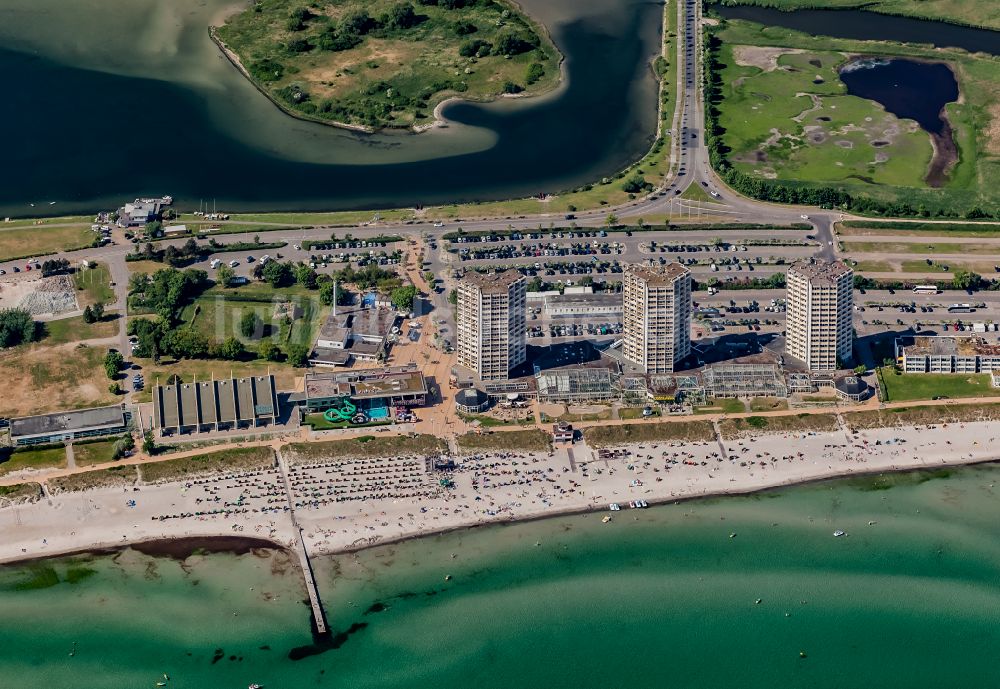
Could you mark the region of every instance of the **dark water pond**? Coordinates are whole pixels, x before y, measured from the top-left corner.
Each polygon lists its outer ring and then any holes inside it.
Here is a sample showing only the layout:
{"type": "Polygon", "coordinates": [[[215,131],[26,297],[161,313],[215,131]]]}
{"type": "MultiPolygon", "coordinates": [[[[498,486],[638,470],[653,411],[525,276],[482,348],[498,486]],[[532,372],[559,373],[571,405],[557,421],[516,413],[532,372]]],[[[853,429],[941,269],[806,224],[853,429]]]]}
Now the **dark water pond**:
{"type": "Polygon", "coordinates": [[[712,8],[725,18],[746,20],[770,26],[778,26],[811,34],[858,40],[877,40],[929,44],[940,47],[957,47],[973,52],[1000,54],[1000,32],[926,20],[886,15],[860,10],[823,10],[809,9],[790,11],[782,11],[772,8],[740,5],[736,6],[716,5],[712,8]]]}
{"type": "Polygon", "coordinates": [[[899,117],[914,120],[930,134],[934,147],[934,155],[927,172],[926,181],[931,187],[943,185],[952,166],[957,160],[958,153],[951,127],[944,110],[946,104],[957,100],[960,91],[953,71],[946,64],[899,58],[885,59],[866,59],[850,62],[839,73],[850,94],[878,102],[889,112],[899,117]]]}
{"type": "Polygon", "coordinates": [[[959,94],[958,83],[951,69],[943,63],[934,63],[905,59],[866,60],[851,62],[841,70],[840,76],[850,94],[878,102],[897,117],[915,120],[925,131],[941,135],[947,126],[942,114],[945,104],[956,101],[959,94]]]}

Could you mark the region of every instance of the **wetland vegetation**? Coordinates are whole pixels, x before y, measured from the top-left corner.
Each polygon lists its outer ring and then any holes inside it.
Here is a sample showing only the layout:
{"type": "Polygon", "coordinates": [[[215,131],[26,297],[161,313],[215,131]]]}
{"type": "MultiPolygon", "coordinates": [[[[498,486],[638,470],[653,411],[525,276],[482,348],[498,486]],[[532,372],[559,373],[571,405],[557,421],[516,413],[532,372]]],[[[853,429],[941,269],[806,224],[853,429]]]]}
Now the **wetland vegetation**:
{"type": "Polygon", "coordinates": [[[1000,213],[1000,153],[997,124],[1000,119],[1000,72],[997,56],[883,41],[867,41],[811,35],[780,26],[767,26],[723,14],[720,24],[708,30],[706,62],[711,77],[706,92],[706,135],[715,168],[741,193],[768,200],[818,204],[872,214],[981,218],[1000,213]],[[880,85],[902,83],[898,91],[880,85]]]}

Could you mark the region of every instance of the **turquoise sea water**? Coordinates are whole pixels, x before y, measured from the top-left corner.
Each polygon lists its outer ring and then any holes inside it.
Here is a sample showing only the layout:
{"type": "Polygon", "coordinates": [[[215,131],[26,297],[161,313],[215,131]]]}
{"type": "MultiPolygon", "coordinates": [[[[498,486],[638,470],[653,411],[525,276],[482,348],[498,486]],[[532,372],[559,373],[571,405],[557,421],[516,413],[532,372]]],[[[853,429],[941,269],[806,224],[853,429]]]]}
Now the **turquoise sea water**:
{"type": "Polygon", "coordinates": [[[617,514],[609,525],[590,515],[453,533],[316,561],[316,568],[335,637],[324,648],[312,647],[302,585],[283,554],[197,556],[182,562],[127,551],[123,554],[0,569],[0,687],[149,687],[169,673],[168,687],[244,687],[256,681],[271,689],[309,687],[572,687],[582,689],[616,687],[996,687],[1000,606],[1000,513],[995,485],[1000,468],[990,465],[941,474],[915,474],[795,488],[744,498],[710,500],[617,514]]]}

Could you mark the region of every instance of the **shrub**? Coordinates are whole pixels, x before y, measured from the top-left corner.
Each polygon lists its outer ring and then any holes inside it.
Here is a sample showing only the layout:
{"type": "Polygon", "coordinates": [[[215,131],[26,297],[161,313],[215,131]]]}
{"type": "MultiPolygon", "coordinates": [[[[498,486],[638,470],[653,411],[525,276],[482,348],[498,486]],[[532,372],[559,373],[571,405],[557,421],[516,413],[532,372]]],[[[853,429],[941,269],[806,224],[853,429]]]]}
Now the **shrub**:
{"type": "Polygon", "coordinates": [[[529,86],[535,83],[545,74],[543,66],[539,63],[532,63],[529,67],[526,76],[526,82],[529,86]]]}

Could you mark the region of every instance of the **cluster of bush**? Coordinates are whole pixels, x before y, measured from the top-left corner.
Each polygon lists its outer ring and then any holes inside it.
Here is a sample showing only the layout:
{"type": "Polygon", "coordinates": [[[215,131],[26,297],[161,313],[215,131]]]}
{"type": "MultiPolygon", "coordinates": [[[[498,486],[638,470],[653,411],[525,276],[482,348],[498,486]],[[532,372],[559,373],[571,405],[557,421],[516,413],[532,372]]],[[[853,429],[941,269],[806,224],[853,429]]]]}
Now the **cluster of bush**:
{"type": "Polygon", "coordinates": [[[0,310],[0,349],[11,347],[30,342],[37,338],[37,326],[28,310],[13,308],[0,310]]]}
{"type": "Polygon", "coordinates": [[[179,247],[171,245],[162,248],[157,248],[151,243],[146,243],[141,251],[126,254],[126,261],[137,261],[146,260],[168,264],[174,267],[181,267],[202,259],[214,253],[225,252],[278,249],[286,246],[287,242],[261,242],[259,237],[255,237],[253,242],[237,242],[226,244],[219,243],[214,238],[209,240],[208,244],[198,244],[192,237],[179,247]]]}

